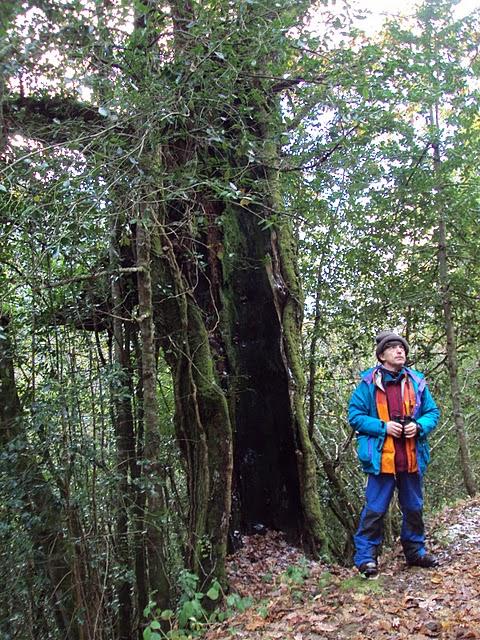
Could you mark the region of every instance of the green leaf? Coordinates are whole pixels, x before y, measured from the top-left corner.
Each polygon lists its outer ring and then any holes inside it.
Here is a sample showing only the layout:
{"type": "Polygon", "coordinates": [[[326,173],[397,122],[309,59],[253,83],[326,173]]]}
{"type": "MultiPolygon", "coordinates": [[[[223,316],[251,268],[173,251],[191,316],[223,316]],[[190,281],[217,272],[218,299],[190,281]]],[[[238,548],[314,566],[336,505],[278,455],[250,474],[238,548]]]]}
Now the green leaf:
{"type": "Polygon", "coordinates": [[[166,609],[161,612],[161,616],[160,616],[162,620],[169,620],[174,616],[174,612],[173,611],[169,609],[166,609]]]}
{"type": "Polygon", "coordinates": [[[228,606],[232,607],[236,606],[240,597],[235,593],[236,594],[231,594],[227,596],[227,602],[228,606]]]}
{"type": "Polygon", "coordinates": [[[212,586],[207,592],[206,595],[208,598],[214,601],[216,601],[219,597],[219,592],[218,588],[212,586]]]}
{"type": "Polygon", "coordinates": [[[199,600],[195,599],[186,602],[183,604],[178,614],[179,623],[181,627],[186,627],[189,621],[195,620],[197,621],[202,619],[206,617],[206,614],[199,600]]]}
{"type": "Polygon", "coordinates": [[[144,617],[149,617],[153,607],[154,607],[155,603],[152,601],[150,601],[148,605],[144,608],[143,613],[144,617]]]}

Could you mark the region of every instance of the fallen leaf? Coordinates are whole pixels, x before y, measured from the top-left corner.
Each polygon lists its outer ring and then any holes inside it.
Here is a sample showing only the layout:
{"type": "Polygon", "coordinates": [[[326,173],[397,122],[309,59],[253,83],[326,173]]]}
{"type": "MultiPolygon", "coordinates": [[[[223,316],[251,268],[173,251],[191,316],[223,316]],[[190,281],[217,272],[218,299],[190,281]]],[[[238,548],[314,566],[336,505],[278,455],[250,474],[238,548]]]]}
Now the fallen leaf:
{"type": "Polygon", "coordinates": [[[323,623],[319,622],[312,625],[311,630],[315,632],[332,632],[337,630],[338,629],[338,625],[337,624],[329,623],[323,623]]]}
{"type": "Polygon", "coordinates": [[[265,627],[267,623],[267,621],[259,616],[255,616],[255,617],[245,624],[245,628],[249,631],[255,631],[258,629],[265,627]]]}

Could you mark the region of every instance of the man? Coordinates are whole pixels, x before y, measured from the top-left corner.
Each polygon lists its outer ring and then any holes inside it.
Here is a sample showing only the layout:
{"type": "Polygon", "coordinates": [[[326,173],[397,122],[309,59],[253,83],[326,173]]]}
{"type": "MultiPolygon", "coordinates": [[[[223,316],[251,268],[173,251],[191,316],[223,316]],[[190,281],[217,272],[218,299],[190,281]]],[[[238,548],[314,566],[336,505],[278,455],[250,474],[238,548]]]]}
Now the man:
{"type": "Polygon", "coordinates": [[[365,505],[362,512],[358,529],[354,538],[356,551],[354,561],[361,574],[367,577],[377,576],[377,550],[383,539],[383,521],[396,487],[403,516],[401,535],[401,540],[407,564],[426,568],[436,566],[436,558],[425,551],[425,535],[424,531],[422,477],[430,458],[427,436],[438,423],[439,411],[430,393],[422,374],[405,366],[409,345],[404,338],[390,331],[382,331],[376,338],[376,354],[379,364],[363,373],[361,381],[352,396],[349,407],[349,421],[357,436],[357,452],[364,471],[368,474],[365,505]]]}

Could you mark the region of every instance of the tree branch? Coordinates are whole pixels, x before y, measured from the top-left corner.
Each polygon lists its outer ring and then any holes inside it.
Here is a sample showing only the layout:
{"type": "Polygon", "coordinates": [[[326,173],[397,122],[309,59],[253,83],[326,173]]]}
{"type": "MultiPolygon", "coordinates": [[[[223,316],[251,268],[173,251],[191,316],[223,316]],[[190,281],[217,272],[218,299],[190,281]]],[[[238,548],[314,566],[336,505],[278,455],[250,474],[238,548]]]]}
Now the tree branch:
{"type": "Polygon", "coordinates": [[[64,125],[75,124],[91,135],[102,131],[113,128],[126,135],[134,133],[133,128],[126,127],[124,122],[118,124],[100,114],[99,110],[94,106],[76,101],[73,97],[51,96],[16,96],[8,96],[4,101],[2,107],[4,123],[5,135],[14,131],[20,131],[40,141],[62,143],[72,140],[72,132],[64,125]]]}
{"type": "Polygon", "coordinates": [[[79,120],[86,124],[104,124],[105,118],[100,115],[97,109],[77,101],[72,98],[55,96],[44,96],[40,97],[30,96],[11,96],[4,101],[3,108],[5,116],[16,119],[24,113],[29,116],[38,116],[50,123],[63,123],[74,120],[79,120]]]}

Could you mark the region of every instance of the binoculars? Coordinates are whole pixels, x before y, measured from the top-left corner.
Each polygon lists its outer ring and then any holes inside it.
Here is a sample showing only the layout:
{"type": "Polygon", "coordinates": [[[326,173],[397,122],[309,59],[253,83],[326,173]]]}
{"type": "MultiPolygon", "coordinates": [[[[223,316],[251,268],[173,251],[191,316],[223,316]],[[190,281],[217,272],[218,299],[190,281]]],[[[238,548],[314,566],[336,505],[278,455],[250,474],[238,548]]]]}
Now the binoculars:
{"type": "Polygon", "coordinates": [[[413,418],[409,416],[405,417],[401,417],[395,416],[390,419],[402,425],[402,438],[405,438],[405,426],[414,420],[413,419],[413,418]]]}

